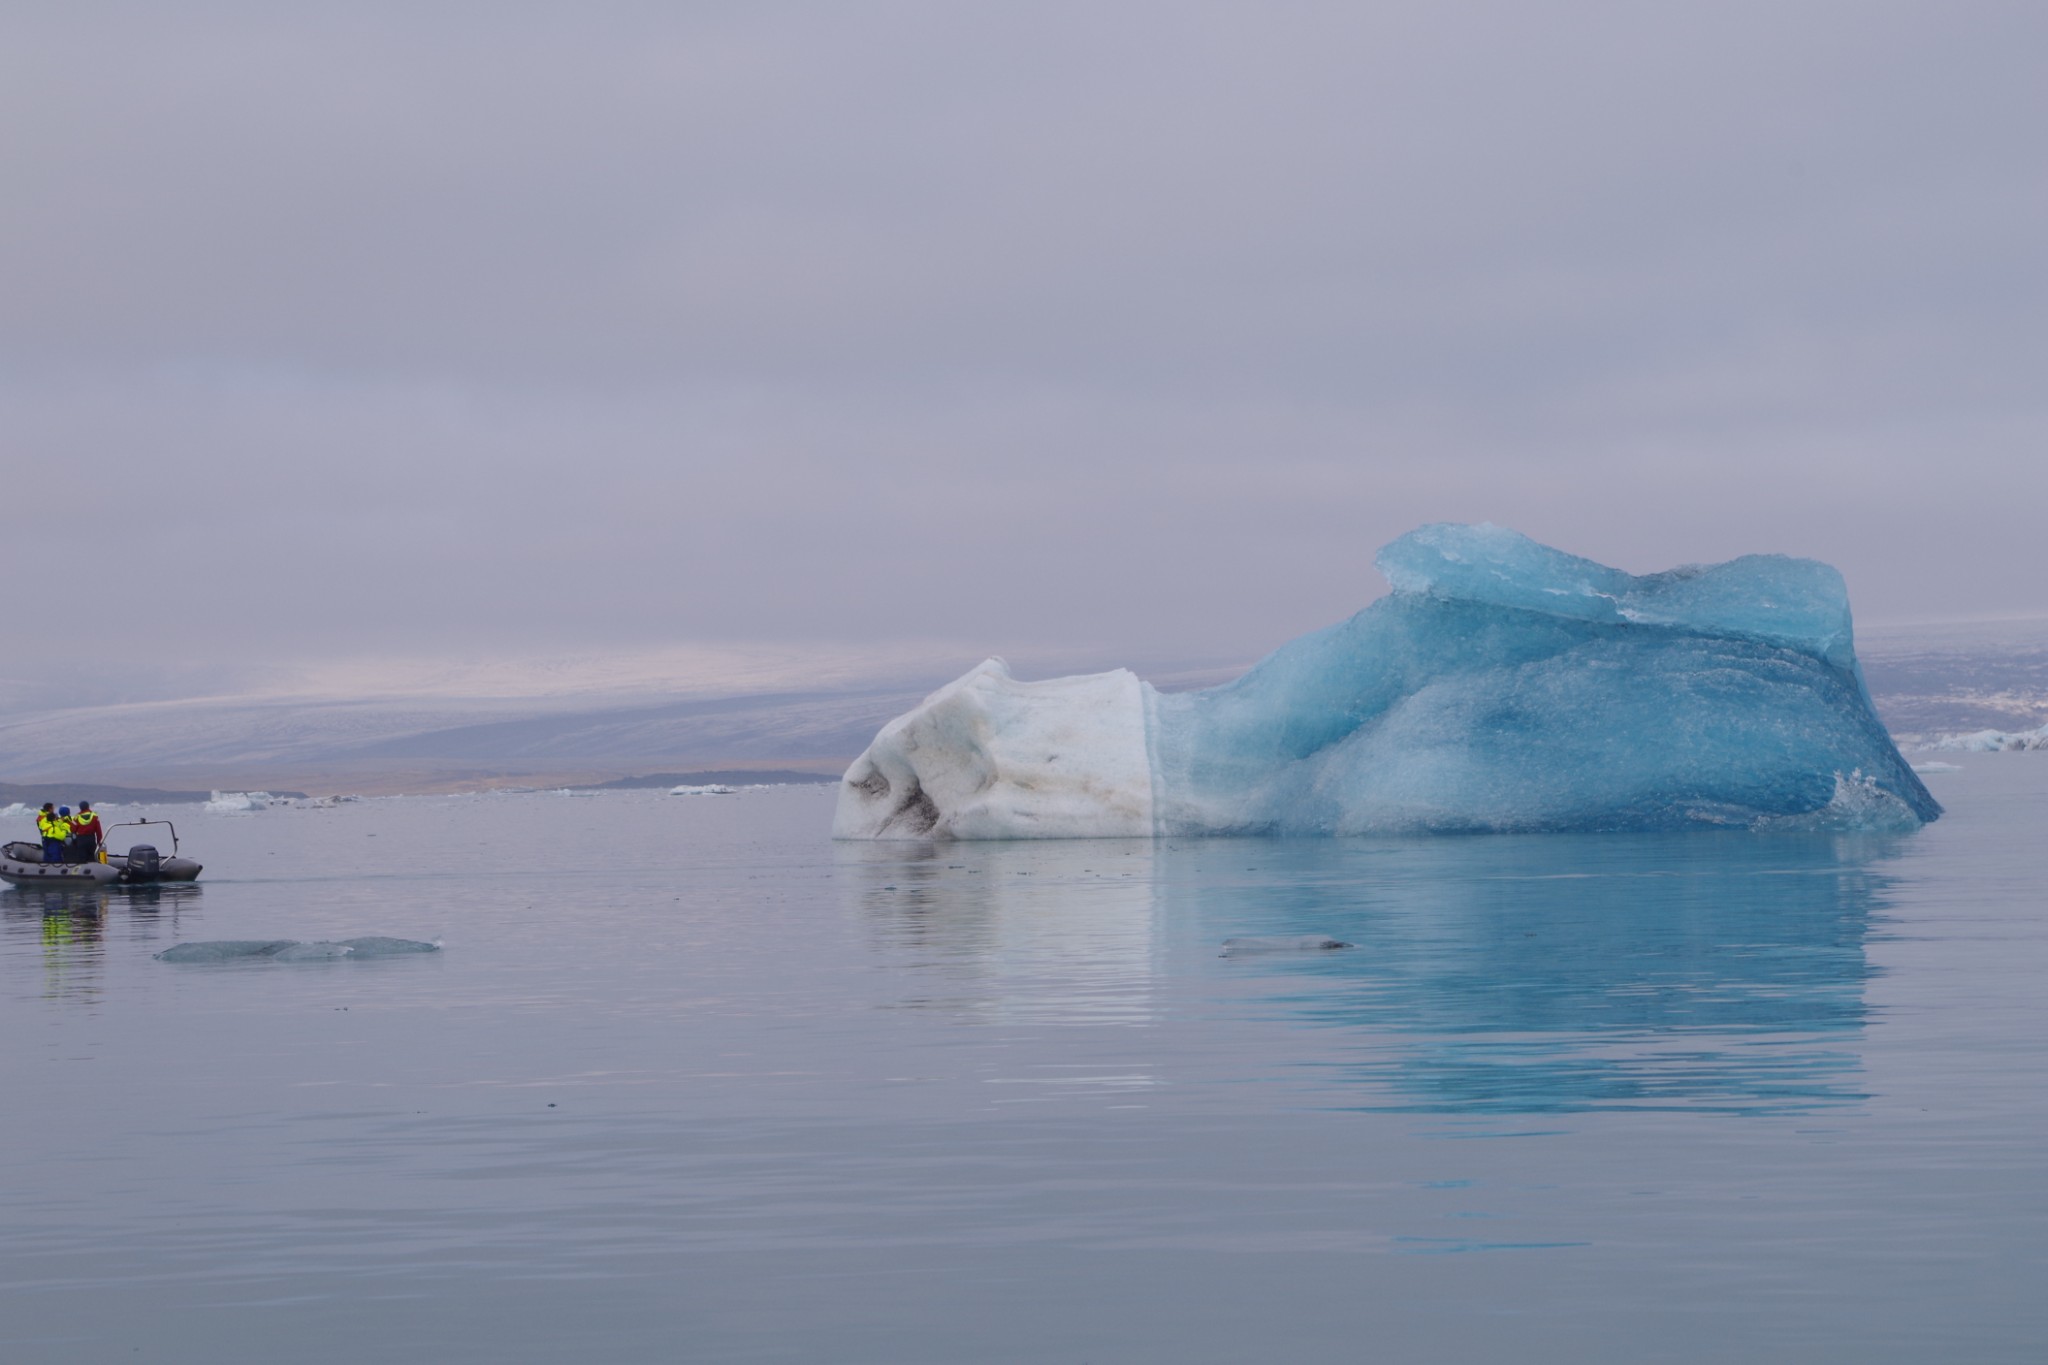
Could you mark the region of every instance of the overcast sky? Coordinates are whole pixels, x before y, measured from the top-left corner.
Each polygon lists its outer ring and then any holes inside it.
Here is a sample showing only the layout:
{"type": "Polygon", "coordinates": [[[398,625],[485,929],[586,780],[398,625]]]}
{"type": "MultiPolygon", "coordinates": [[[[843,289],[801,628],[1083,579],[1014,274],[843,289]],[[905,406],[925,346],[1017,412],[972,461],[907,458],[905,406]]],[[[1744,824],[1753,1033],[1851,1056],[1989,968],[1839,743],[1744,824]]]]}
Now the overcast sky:
{"type": "Polygon", "coordinates": [[[2048,5],[2022,3],[1531,3],[589,3],[22,3],[0,8],[0,420],[10,504],[0,558],[15,606],[0,672],[18,687],[94,677],[206,679],[357,660],[483,660],[697,648],[1147,659],[1246,659],[1379,595],[1373,551],[1418,522],[1487,519],[1636,572],[1766,550],[1817,556],[1844,569],[1863,620],[2048,610],[2048,5]],[[29,617],[76,594],[120,624],[51,642],[29,617]]]}

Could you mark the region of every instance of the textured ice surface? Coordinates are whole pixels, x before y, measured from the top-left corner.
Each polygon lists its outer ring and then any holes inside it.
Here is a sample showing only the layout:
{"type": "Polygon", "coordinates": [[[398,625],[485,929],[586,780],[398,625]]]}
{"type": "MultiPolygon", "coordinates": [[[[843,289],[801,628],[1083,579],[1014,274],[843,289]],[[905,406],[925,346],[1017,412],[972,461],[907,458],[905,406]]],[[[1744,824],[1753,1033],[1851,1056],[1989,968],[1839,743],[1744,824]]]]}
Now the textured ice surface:
{"type": "Polygon", "coordinates": [[[170,962],[220,962],[274,957],[284,949],[295,946],[296,941],[286,940],[243,941],[236,940],[181,943],[156,954],[158,960],[170,962]]]}
{"type": "Polygon", "coordinates": [[[1501,527],[1426,526],[1385,548],[1377,561],[1395,591],[1347,621],[1285,645],[1235,682],[1199,693],[1161,694],[1126,672],[1022,683],[991,659],[888,725],[845,775],[833,831],[842,838],[1671,829],[1703,825],[1772,828],[1909,828],[1940,814],[1874,714],[1855,659],[1847,592],[1837,571],[1813,561],[1766,555],[1638,577],[1551,549],[1501,527]]]}
{"type": "Polygon", "coordinates": [[[438,942],[417,941],[385,936],[368,936],[340,940],[338,944],[349,949],[353,958],[360,959],[372,957],[405,955],[437,951],[442,945],[438,942]]]}

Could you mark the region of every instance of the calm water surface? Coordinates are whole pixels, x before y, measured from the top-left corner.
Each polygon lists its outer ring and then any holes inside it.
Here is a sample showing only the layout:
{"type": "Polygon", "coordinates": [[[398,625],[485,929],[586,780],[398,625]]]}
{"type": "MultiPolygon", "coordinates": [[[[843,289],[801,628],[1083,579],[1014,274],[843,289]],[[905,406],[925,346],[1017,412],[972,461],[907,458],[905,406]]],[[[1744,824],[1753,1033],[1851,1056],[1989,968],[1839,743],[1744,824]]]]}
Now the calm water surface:
{"type": "Polygon", "coordinates": [[[2048,755],[1979,755],[1930,780],[1950,816],[1909,838],[1738,835],[857,846],[827,842],[831,791],[395,799],[236,816],[172,812],[208,876],[196,889],[70,900],[0,893],[0,1361],[721,1361],[887,1362],[1586,1361],[2038,1361],[2048,1354],[2048,942],[2040,868],[2048,822],[2048,755]],[[378,935],[444,940],[438,955],[357,962],[168,965],[151,955],[179,941],[378,935]],[[1357,946],[1337,953],[1218,956],[1230,936],[1330,933],[1357,946]]]}

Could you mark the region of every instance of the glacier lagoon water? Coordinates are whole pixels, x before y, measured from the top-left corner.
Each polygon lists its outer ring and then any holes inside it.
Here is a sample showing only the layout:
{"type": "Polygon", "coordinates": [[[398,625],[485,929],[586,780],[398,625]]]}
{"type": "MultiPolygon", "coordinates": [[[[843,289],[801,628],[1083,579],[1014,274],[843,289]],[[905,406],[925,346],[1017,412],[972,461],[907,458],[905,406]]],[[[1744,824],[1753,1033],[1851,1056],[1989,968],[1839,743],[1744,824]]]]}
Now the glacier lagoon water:
{"type": "Polygon", "coordinates": [[[1001,1362],[1474,1361],[2036,1361],[2048,1339],[2038,1268],[2048,1247],[2048,935],[2036,843],[2048,809],[2048,760],[1996,753],[1930,777],[1950,816],[1908,836],[1736,833],[834,845],[822,836],[831,789],[750,790],[733,797],[421,798],[243,815],[175,813],[208,875],[196,888],[73,903],[0,893],[0,1135],[0,1358],[10,1362],[674,1361],[1001,1362]],[[364,961],[164,963],[151,955],[181,941],[443,939],[443,951],[364,961]],[[1224,940],[1328,937],[1353,948],[1222,956],[1224,940]]]}

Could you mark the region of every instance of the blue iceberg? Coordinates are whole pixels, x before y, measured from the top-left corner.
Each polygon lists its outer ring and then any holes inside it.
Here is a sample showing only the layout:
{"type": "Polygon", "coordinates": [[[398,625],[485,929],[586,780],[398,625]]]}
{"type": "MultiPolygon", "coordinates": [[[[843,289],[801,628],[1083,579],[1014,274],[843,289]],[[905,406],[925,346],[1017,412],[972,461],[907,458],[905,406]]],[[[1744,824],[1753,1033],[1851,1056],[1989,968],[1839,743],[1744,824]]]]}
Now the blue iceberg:
{"type": "Polygon", "coordinates": [[[1015,680],[1000,660],[989,660],[885,727],[845,776],[833,831],[841,838],[974,838],[1419,832],[1664,830],[1703,826],[1769,829],[1910,829],[1941,814],[1876,717],[1855,656],[1847,590],[1837,570],[1814,561],[1767,554],[1638,577],[1549,548],[1499,526],[1432,525],[1388,545],[1376,561],[1394,591],[1347,621],[1285,645],[1233,683],[1204,691],[1163,695],[1126,671],[1034,682],[1015,680]]]}

